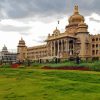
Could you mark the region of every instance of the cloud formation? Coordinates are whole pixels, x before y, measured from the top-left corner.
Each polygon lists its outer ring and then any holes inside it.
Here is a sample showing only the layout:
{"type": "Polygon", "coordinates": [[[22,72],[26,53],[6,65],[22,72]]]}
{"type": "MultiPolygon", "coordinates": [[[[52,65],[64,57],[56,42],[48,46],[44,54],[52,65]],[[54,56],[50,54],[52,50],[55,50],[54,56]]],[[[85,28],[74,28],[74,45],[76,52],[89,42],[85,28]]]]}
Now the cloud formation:
{"type": "Polygon", "coordinates": [[[35,17],[39,16],[44,17],[58,15],[58,16],[62,14],[70,14],[71,11],[72,13],[73,6],[76,4],[78,4],[80,8],[84,14],[91,14],[93,12],[100,14],[99,10],[100,8],[99,3],[100,5],[100,0],[62,0],[64,1],[60,0],[50,0],[52,1],[48,0],[0,0],[0,17],[3,18],[18,18],[16,19],[20,18],[35,17]]]}
{"type": "MultiPolygon", "coordinates": [[[[0,26],[0,30],[8,32],[10,31],[11,32],[19,32],[17,31],[22,32],[28,31],[31,27],[19,27],[15,26],[17,27],[10,25],[6,25],[4,26],[0,26]]],[[[25,34],[26,34],[26,33],[25,32],[25,34]]]]}
{"type": "Polygon", "coordinates": [[[96,21],[94,22],[100,23],[100,20],[98,19],[93,18],[95,17],[90,17],[89,20],[92,21],[96,21]]]}

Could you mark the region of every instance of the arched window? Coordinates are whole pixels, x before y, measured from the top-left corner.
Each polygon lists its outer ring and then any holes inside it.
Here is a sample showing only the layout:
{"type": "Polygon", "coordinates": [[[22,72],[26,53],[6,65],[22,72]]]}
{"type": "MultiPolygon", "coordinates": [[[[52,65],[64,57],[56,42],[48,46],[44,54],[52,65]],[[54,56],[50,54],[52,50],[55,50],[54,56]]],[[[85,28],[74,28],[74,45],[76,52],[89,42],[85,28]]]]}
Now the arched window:
{"type": "Polygon", "coordinates": [[[93,43],[92,48],[95,48],[95,45],[93,43]]]}
{"type": "Polygon", "coordinates": [[[96,38],[96,41],[98,41],[98,38],[96,38]]]}
{"type": "Polygon", "coordinates": [[[92,50],[92,55],[95,55],[95,50],[92,50]]]}
{"type": "Polygon", "coordinates": [[[92,40],[93,41],[95,41],[94,37],[92,40]]]}
{"type": "Polygon", "coordinates": [[[96,44],[96,48],[98,48],[98,44],[96,44]]]}

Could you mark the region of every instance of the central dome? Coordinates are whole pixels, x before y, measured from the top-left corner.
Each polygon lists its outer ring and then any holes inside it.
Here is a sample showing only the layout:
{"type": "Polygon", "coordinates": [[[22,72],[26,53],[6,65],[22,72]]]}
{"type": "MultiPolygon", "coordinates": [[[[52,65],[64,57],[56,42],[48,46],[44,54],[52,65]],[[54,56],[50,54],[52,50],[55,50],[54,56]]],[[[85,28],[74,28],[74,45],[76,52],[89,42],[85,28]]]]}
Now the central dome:
{"type": "Polygon", "coordinates": [[[74,13],[69,19],[69,24],[76,23],[80,23],[82,20],[84,23],[84,17],[83,16],[79,14],[78,10],[78,6],[75,6],[74,9],[74,13]]]}

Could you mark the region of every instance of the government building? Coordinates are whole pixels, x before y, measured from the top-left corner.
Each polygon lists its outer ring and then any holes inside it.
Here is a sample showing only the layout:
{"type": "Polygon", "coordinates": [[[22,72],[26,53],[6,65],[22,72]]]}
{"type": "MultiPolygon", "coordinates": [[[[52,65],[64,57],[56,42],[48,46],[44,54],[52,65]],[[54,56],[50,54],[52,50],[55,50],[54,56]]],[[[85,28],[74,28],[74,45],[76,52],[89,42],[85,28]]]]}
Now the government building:
{"type": "Polygon", "coordinates": [[[77,56],[81,58],[81,60],[98,59],[100,58],[100,35],[90,35],[90,33],[88,31],[88,26],[85,22],[84,16],[83,16],[79,13],[78,6],[75,6],[74,9],[72,16],[69,17],[68,22],[69,22],[68,25],[65,26],[65,30],[62,34],[60,31],[56,26],[56,28],[53,32],[51,36],[51,34],[48,34],[48,36],[46,40],[45,39],[46,44],[45,45],[41,45],[30,47],[26,46],[25,42],[22,38],[19,42],[18,47],[17,45],[18,59],[21,61],[23,61],[27,59],[29,60],[36,61],[42,60],[43,61],[47,61],[51,60],[55,58],[57,58],[61,60],[65,60],[77,57],[77,56]]]}

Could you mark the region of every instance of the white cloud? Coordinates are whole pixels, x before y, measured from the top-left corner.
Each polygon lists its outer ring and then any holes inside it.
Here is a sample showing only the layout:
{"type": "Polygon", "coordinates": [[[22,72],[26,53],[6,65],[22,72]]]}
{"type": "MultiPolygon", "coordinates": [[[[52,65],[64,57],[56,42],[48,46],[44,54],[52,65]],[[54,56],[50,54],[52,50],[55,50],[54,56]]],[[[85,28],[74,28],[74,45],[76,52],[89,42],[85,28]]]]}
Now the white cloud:
{"type": "Polygon", "coordinates": [[[88,25],[88,29],[91,35],[92,34],[100,34],[100,26],[99,28],[100,24],[100,18],[99,20],[100,16],[98,14],[95,13],[91,14],[91,15],[86,17],[86,22],[88,25]],[[91,19],[92,17],[92,21],[91,19]]]}
{"type": "MultiPolygon", "coordinates": [[[[6,0],[0,0],[0,14],[1,18],[0,25],[0,48],[1,50],[4,44],[7,45],[8,49],[16,49],[16,48],[21,37],[26,41],[26,45],[29,46],[38,45],[42,43],[45,40],[49,33],[52,34],[53,31],[57,26],[61,32],[63,32],[65,31],[65,27],[68,23],[68,17],[71,12],[72,15],[73,11],[73,8],[72,8],[75,3],[75,1],[69,1],[64,0],[64,2],[59,0],[55,0],[51,2],[48,1],[50,0],[31,0],[31,2],[29,2],[29,0],[12,0],[9,2],[6,0]],[[60,24],[58,26],[57,23],[58,19],[60,22],[60,24]],[[18,2],[20,1],[20,3],[18,2]],[[55,4],[56,2],[56,6],[55,4]]],[[[100,27],[99,29],[100,23],[96,20],[99,20],[100,16],[99,15],[99,10],[98,10],[100,6],[96,6],[97,3],[96,2],[94,6],[94,0],[90,1],[84,0],[79,1],[75,0],[78,2],[81,12],[81,13],[83,16],[82,12],[84,12],[84,14],[88,13],[86,19],[86,23],[88,24],[89,28],[89,32],[92,34],[99,33],[100,31],[100,27]],[[97,13],[94,12],[97,11],[97,13]],[[85,3],[86,5],[84,5],[85,3]],[[91,17],[91,21],[90,19],[91,17]],[[87,1],[87,4],[86,3],[87,1]]],[[[95,0],[99,2],[100,2],[100,0],[95,0]]]]}

